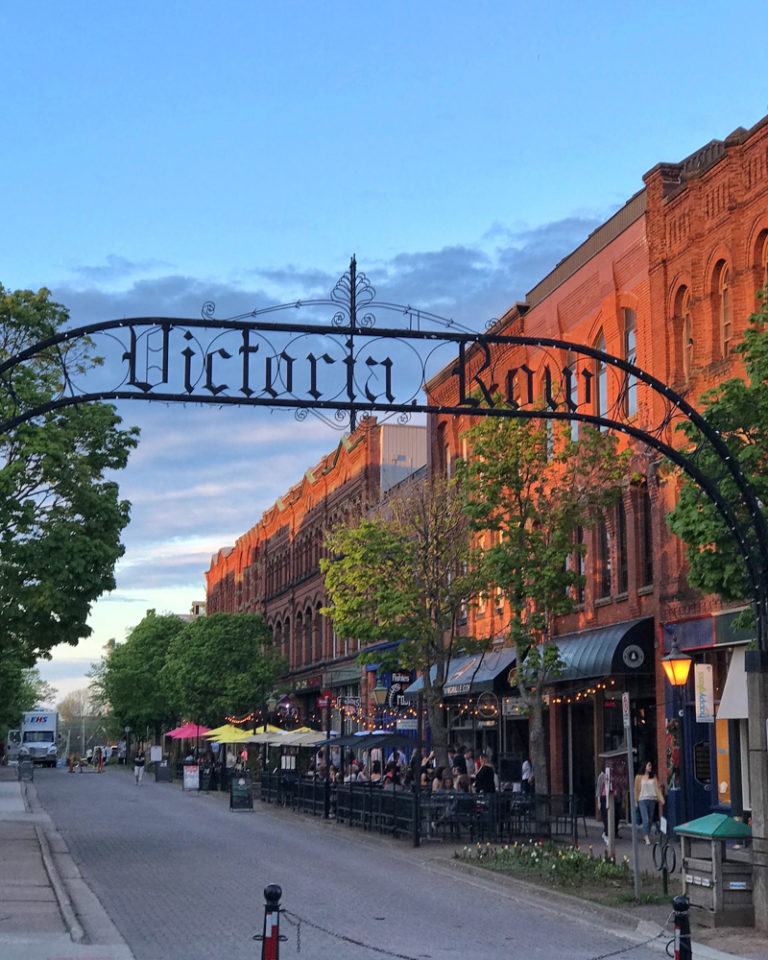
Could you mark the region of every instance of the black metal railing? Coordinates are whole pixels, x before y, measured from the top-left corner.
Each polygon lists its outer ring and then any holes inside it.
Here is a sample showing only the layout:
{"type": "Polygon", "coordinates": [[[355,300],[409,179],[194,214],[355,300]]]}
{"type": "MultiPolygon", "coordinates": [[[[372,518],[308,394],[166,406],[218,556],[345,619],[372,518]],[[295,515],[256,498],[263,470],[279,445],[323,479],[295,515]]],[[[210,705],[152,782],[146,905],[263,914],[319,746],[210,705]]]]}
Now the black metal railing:
{"type": "MultiPolygon", "coordinates": [[[[422,791],[417,798],[413,791],[406,788],[385,786],[380,783],[357,783],[331,784],[330,789],[330,812],[338,823],[396,837],[415,837],[438,841],[503,842],[526,838],[576,840],[587,836],[586,815],[578,798],[561,795],[544,796],[503,791],[493,794],[477,795],[451,791],[445,794],[422,791]]],[[[326,783],[322,778],[299,776],[292,771],[262,771],[258,795],[263,802],[286,806],[300,813],[323,817],[325,807],[326,783]]]]}

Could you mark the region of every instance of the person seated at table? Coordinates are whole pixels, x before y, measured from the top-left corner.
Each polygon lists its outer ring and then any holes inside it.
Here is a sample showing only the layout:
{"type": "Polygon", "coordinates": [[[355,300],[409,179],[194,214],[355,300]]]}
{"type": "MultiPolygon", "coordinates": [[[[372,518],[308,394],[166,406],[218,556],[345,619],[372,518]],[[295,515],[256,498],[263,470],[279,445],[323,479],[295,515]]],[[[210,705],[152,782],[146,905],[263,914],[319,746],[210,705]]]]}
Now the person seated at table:
{"type": "Polygon", "coordinates": [[[339,775],[338,770],[334,764],[331,764],[329,768],[329,779],[330,783],[335,784],[338,782],[338,777],[339,775]]]}
{"type": "Polygon", "coordinates": [[[431,789],[431,785],[434,773],[434,769],[430,763],[426,765],[422,766],[420,774],[420,785],[422,789],[431,789]]]}
{"type": "Polygon", "coordinates": [[[469,776],[466,774],[460,774],[455,780],[454,786],[457,791],[464,793],[470,793],[470,787],[471,785],[469,776]]]}
{"type": "Polygon", "coordinates": [[[433,790],[433,793],[440,794],[452,793],[454,789],[454,785],[453,778],[449,772],[445,770],[440,784],[437,789],[433,790]]]}
{"type": "Polygon", "coordinates": [[[435,769],[431,785],[431,789],[434,794],[441,786],[444,774],[450,775],[450,769],[442,766],[440,766],[435,769]]]}
{"type": "Polygon", "coordinates": [[[387,788],[392,789],[400,784],[400,775],[397,763],[393,761],[389,761],[386,767],[384,777],[384,787],[387,788]]]}
{"type": "Polygon", "coordinates": [[[380,782],[382,778],[381,763],[379,760],[374,760],[372,761],[370,777],[369,778],[371,782],[380,782]]]}
{"type": "Polygon", "coordinates": [[[368,782],[369,778],[367,766],[364,764],[359,767],[357,775],[357,782],[368,782]]]}

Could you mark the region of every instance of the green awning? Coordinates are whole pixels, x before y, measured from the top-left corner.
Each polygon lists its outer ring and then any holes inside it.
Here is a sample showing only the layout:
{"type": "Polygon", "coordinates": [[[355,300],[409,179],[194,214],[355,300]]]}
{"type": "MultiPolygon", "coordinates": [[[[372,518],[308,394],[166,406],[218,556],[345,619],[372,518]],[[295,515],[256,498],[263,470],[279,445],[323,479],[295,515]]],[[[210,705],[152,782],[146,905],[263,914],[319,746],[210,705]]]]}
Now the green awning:
{"type": "Polygon", "coordinates": [[[653,618],[642,618],[610,625],[599,629],[559,637],[556,641],[564,666],[561,672],[552,682],[556,683],[610,676],[616,674],[627,674],[631,675],[652,674],[654,667],[653,618]]]}

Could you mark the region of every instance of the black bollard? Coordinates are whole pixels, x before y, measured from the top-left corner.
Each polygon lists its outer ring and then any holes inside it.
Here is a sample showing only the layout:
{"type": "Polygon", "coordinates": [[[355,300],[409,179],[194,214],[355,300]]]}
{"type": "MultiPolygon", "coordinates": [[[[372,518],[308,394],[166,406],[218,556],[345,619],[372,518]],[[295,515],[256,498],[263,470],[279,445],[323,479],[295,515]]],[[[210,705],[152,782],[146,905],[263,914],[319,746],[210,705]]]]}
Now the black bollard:
{"type": "Polygon", "coordinates": [[[692,960],[692,954],[690,930],[689,903],[687,896],[681,895],[674,898],[672,902],[674,914],[674,956],[675,960],[692,960]]]}
{"type": "Polygon", "coordinates": [[[274,884],[270,884],[264,889],[265,905],[265,912],[261,956],[262,960],[279,960],[279,952],[280,934],[279,930],[280,902],[282,891],[281,886],[274,884]]]}

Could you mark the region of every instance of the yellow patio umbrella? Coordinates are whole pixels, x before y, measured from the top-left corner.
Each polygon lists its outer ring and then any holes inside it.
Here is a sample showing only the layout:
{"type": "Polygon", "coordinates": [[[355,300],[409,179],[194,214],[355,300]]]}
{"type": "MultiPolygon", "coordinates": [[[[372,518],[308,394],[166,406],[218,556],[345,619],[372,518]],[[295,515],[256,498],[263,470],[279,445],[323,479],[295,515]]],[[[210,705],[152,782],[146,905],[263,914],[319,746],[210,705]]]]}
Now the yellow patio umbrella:
{"type": "Polygon", "coordinates": [[[211,730],[205,734],[205,739],[209,740],[213,740],[221,742],[225,742],[227,737],[234,736],[239,736],[239,734],[243,732],[241,728],[236,727],[231,724],[225,724],[211,730]]]}

